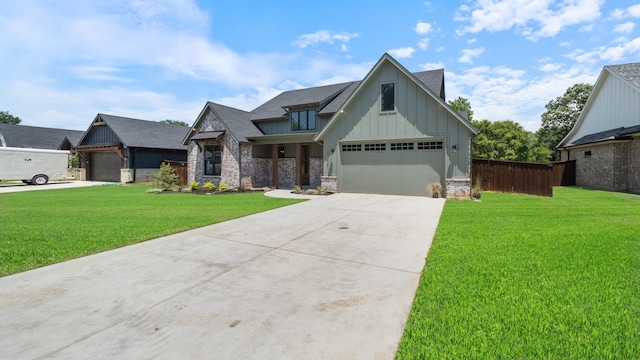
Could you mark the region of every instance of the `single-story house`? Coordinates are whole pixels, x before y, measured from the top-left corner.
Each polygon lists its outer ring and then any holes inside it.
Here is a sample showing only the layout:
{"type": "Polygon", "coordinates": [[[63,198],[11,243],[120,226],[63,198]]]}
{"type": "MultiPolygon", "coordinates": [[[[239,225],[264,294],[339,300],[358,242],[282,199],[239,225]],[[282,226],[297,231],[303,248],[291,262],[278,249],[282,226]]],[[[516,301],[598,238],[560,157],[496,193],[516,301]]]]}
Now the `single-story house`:
{"type": "Polygon", "coordinates": [[[444,69],[411,73],[388,54],[384,54],[363,80],[283,92],[249,112],[210,102],[206,104],[182,142],[188,146],[188,176],[190,181],[218,183],[222,180],[231,186],[248,187],[322,187],[325,191],[413,195],[428,195],[431,184],[440,183],[447,197],[469,197],[471,182],[471,142],[477,131],[464,116],[452,109],[445,101],[444,69]]]}
{"type": "Polygon", "coordinates": [[[576,160],[576,185],[591,188],[615,191],[640,192],[640,63],[625,64],[604,66],[583,110],[572,129],[558,146],[562,160],[576,160]]]}
{"type": "Polygon", "coordinates": [[[187,156],[187,146],[182,144],[182,140],[189,131],[189,127],[184,126],[103,114],[98,114],[73,149],[80,157],[82,167],[87,171],[84,175],[87,180],[121,182],[125,183],[151,180],[157,172],[164,161],[179,161],[186,162],[187,156]]]}
{"type": "MultiPolygon", "coordinates": [[[[7,147],[33,148],[55,150],[59,149],[70,150],[61,147],[65,140],[77,142],[82,135],[84,131],[41,127],[0,123],[0,133],[7,147]]],[[[0,146],[3,146],[2,142],[0,140],[0,146]]]]}

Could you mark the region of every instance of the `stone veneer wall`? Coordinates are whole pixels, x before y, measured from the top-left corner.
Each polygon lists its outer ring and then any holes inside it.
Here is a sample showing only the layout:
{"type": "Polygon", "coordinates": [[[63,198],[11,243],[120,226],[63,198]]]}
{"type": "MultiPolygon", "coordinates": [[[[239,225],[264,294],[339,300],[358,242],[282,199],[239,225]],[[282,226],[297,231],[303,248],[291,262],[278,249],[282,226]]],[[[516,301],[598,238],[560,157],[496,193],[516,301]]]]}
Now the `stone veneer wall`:
{"type": "MultiPolygon", "coordinates": [[[[207,182],[211,182],[217,185],[222,181],[231,187],[237,187],[240,185],[239,150],[239,144],[228,134],[221,136],[220,141],[212,140],[201,142],[202,146],[218,144],[222,147],[222,168],[220,176],[214,176],[204,175],[204,154],[193,141],[189,144],[188,153],[188,174],[189,182],[196,181],[202,185],[207,182]]],[[[199,131],[219,131],[226,130],[212,112],[208,112],[205,119],[202,123],[199,131]]]]}
{"type": "Polygon", "coordinates": [[[260,158],[256,158],[252,160],[253,164],[253,186],[257,188],[260,187],[271,187],[273,178],[273,165],[272,159],[260,158]]]}
{"type": "Polygon", "coordinates": [[[330,176],[322,175],[321,178],[321,185],[322,189],[326,192],[336,193],[337,191],[337,176],[330,176]]]}
{"type": "Polygon", "coordinates": [[[295,158],[279,158],[278,161],[278,188],[293,188],[295,185],[295,158]]]}
{"type": "Polygon", "coordinates": [[[159,168],[147,168],[143,169],[135,169],[135,178],[131,181],[140,182],[146,182],[153,181],[154,178],[159,171],[159,168]]]}
{"type": "Polygon", "coordinates": [[[471,195],[471,179],[446,179],[445,196],[447,198],[465,199],[469,199],[471,195]]]}

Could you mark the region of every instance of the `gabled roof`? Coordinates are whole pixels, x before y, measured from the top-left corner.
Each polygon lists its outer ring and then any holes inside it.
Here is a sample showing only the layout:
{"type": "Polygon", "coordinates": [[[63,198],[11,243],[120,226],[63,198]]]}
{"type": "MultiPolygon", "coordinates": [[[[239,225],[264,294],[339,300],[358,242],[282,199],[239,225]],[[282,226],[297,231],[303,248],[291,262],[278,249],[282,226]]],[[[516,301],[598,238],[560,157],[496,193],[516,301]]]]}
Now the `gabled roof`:
{"type": "Polygon", "coordinates": [[[77,142],[82,135],[84,131],[50,128],[9,124],[0,123],[0,131],[3,135],[8,147],[38,148],[41,149],[58,149],[65,138],[73,139],[77,142]]]}
{"type": "MultiPolygon", "coordinates": [[[[584,107],[572,129],[569,132],[560,142],[555,148],[561,148],[565,146],[574,146],[577,140],[570,144],[566,144],[578,131],[588,114],[604,84],[609,76],[613,76],[618,78],[632,87],[635,91],[640,92],[640,62],[633,63],[614,65],[610,65],[604,66],[586,102],[584,107]]],[[[589,135],[588,135],[578,140],[582,140],[589,135]]],[[[597,133],[592,134],[597,136],[597,133]]]]}
{"type": "Polygon", "coordinates": [[[609,65],[603,68],[618,76],[624,80],[637,89],[640,90],[640,63],[633,63],[614,65],[609,65]]]}
{"type": "MultiPolygon", "coordinates": [[[[282,93],[251,111],[251,121],[279,120],[287,116],[286,109],[293,108],[301,108],[307,106],[315,106],[318,115],[330,115],[336,112],[349,97],[357,87],[361,81],[348,82],[323,86],[287,91],[282,93]]],[[[414,73],[416,78],[444,100],[444,69],[439,69],[435,70],[414,73]]]]}
{"type": "Polygon", "coordinates": [[[212,111],[224,126],[231,136],[240,142],[248,142],[247,137],[258,136],[263,135],[261,131],[251,122],[251,115],[249,112],[223,105],[212,102],[207,102],[207,103],[199,115],[195,123],[182,139],[182,144],[186,145],[197,132],[205,118],[204,114],[208,110],[212,111]]]}
{"type": "Polygon", "coordinates": [[[352,83],[342,83],[337,84],[287,91],[281,93],[275,97],[251,111],[251,121],[259,120],[280,119],[286,116],[286,109],[298,107],[306,105],[312,105],[328,103],[352,83]]]}
{"type": "Polygon", "coordinates": [[[189,127],[172,124],[168,124],[152,121],[129,118],[99,113],[76,146],[83,147],[83,142],[93,127],[97,123],[104,122],[116,135],[122,142],[124,146],[129,147],[177,150],[187,150],[187,147],[182,144],[182,140],[189,130],[189,127]]]}
{"type": "Polygon", "coordinates": [[[631,135],[640,133],[640,125],[636,126],[630,127],[622,127],[618,128],[587,135],[571,143],[566,145],[568,147],[589,144],[607,141],[620,140],[627,140],[631,139],[631,135]]]}
{"type": "MultiPolygon", "coordinates": [[[[453,109],[440,95],[435,93],[433,89],[428,87],[426,83],[419,78],[414,74],[410,72],[386,52],[363,79],[334,113],[329,122],[319,134],[315,138],[316,141],[321,140],[337,120],[340,111],[348,106],[351,101],[359,95],[359,93],[371,79],[373,75],[384,63],[389,62],[403,73],[407,77],[412,80],[415,84],[428,94],[437,102],[451,113],[456,119],[462,123],[474,134],[478,134],[479,131],[464,117],[458,112],[453,109]]],[[[433,78],[424,73],[420,75],[424,79],[433,84],[440,70],[436,70],[432,72],[433,78]]],[[[442,92],[444,87],[436,87],[442,92]]],[[[444,72],[442,71],[439,76],[443,76],[444,72]]]]}

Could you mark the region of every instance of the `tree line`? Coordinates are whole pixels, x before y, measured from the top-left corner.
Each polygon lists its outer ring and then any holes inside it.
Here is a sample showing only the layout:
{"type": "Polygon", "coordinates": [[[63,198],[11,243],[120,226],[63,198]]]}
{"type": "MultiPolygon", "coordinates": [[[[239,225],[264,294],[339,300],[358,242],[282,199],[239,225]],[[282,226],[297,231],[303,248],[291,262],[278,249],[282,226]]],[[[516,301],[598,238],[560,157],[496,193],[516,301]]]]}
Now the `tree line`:
{"type": "Polygon", "coordinates": [[[584,107],[593,86],[586,83],[577,83],[567,89],[563,95],[552,100],[544,106],[546,110],[541,116],[541,127],[535,132],[526,131],[520,124],[512,120],[490,121],[485,119],[481,120],[474,120],[470,102],[466,98],[460,97],[448,102],[456,111],[466,114],[468,119],[480,132],[473,140],[472,151],[472,157],[486,159],[531,162],[544,162],[560,160],[559,155],[555,148],[572,128],[584,107]]]}

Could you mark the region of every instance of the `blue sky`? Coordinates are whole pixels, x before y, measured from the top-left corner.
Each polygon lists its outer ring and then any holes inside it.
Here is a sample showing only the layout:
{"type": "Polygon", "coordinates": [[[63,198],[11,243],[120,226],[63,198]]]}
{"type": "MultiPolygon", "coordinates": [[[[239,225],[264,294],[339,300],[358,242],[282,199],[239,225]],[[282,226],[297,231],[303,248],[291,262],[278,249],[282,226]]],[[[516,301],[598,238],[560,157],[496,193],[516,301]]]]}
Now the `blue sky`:
{"type": "Polygon", "coordinates": [[[347,1],[292,1],[116,0],[25,0],[0,2],[0,110],[21,117],[25,125],[85,130],[98,112],[150,120],[174,119],[192,123],[208,100],[249,111],[284,90],[362,79],[386,51],[412,72],[444,67],[447,101],[461,96],[470,100],[475,119],[514,120],[533,132],[539,127],[544,105],[578,82],[595,83],[603,65],[640,62],[640,3],[629,0],[573,0],[347,1]]]}

